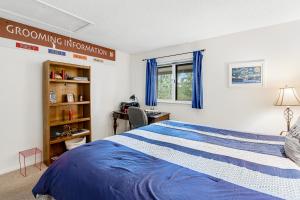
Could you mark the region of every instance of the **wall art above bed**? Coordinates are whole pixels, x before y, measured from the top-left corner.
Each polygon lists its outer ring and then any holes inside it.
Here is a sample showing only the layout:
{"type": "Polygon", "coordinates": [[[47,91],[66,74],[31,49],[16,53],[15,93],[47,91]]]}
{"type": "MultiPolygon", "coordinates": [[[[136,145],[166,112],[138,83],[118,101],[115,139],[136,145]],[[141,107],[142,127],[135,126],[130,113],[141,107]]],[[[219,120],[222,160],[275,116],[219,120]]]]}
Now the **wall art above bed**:
{"type": "Polygon", "coordinates": [[[229,64],[229,87],[263,87],[264,83],[264,69],[265,61],[263,60],[257,60],[255,61],[237,62],[229,64]]]}

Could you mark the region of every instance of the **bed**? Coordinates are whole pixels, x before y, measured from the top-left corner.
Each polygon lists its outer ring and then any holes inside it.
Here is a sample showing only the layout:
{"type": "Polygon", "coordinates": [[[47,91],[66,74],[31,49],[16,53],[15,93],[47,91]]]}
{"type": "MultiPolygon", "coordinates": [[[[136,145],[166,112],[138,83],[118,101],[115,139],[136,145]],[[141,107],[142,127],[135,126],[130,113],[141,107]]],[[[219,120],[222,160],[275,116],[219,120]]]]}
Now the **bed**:
{"type": "Polygon", "coordinates": [[[168,120],[129,131],[121,134],[83,145],[65,153],[47,169],[33,189],[33,195],[48,195],[57,200],[92,200],[96,199],[107,200],[131,200],[135,199],[142,200],[152,199],[165,200],[222,199],[300,199],[300,167],[286,157],[283,149],[284,137],[279,136],[263,135],[233,131],[168,120]]]}

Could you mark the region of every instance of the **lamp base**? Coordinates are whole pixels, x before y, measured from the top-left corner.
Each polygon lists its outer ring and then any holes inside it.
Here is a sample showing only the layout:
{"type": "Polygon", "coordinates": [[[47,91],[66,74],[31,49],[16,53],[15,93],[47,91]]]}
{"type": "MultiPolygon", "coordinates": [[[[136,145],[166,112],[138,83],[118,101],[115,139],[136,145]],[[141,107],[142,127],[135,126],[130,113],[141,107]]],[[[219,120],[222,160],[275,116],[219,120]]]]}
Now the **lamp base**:
{"type": "Polygon", "coordinates": [[[291,107],[287,107],[284,111],[284,118],[286,119],[287,127],[287,131],[281,131],[280,135],[287,135],[290,130],[290,124],[293,117],[293,111],[289,108],[291,107]]]}

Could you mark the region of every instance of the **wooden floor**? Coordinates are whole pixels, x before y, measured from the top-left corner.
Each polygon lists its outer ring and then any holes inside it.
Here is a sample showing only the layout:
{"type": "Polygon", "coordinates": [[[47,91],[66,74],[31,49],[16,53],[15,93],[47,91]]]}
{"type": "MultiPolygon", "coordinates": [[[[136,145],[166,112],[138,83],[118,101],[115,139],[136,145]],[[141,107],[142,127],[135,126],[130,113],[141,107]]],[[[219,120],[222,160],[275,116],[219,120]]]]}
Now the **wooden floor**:
{"type": "Polygon", "coordinates": [[[35,199],[32,194],[32,189],[39,179],[42,174],[45,170],[47,166],[42,166],[42,170],[41,171],[38,169],[32,166],[31,166],[27,168],[27,175],[28,176],[24,177],[18,172],[20,171],[15,171],[2,175],[0,175],[0,199],[7,200],[33,200],[35,199]]]}

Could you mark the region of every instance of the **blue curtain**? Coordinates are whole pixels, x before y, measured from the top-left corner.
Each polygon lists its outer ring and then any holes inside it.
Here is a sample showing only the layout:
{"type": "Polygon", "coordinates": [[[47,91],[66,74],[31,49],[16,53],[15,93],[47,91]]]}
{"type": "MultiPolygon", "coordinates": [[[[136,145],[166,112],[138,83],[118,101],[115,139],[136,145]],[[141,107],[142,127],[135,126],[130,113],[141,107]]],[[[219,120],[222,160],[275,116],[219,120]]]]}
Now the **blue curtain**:
{"type": "Polygon", "coordinates": [[[157,104],[156,90],[157,88],[156,83],[157,85],[157,64],[156,59],[149,59],[148,61],[147,59],[146,72],[146,91],[145,100],[145,104],[149,106],[156,106],[157,104]]]}
{"type": "Polygon", "coordinates": [[[201,52],[202,51],[196,51],[194,52],[193,53],[193,73],[192,92],[192,108],[201,109],[203,109],[203,93],[202,74],[202,60],[203,56],[201,52]]]}

